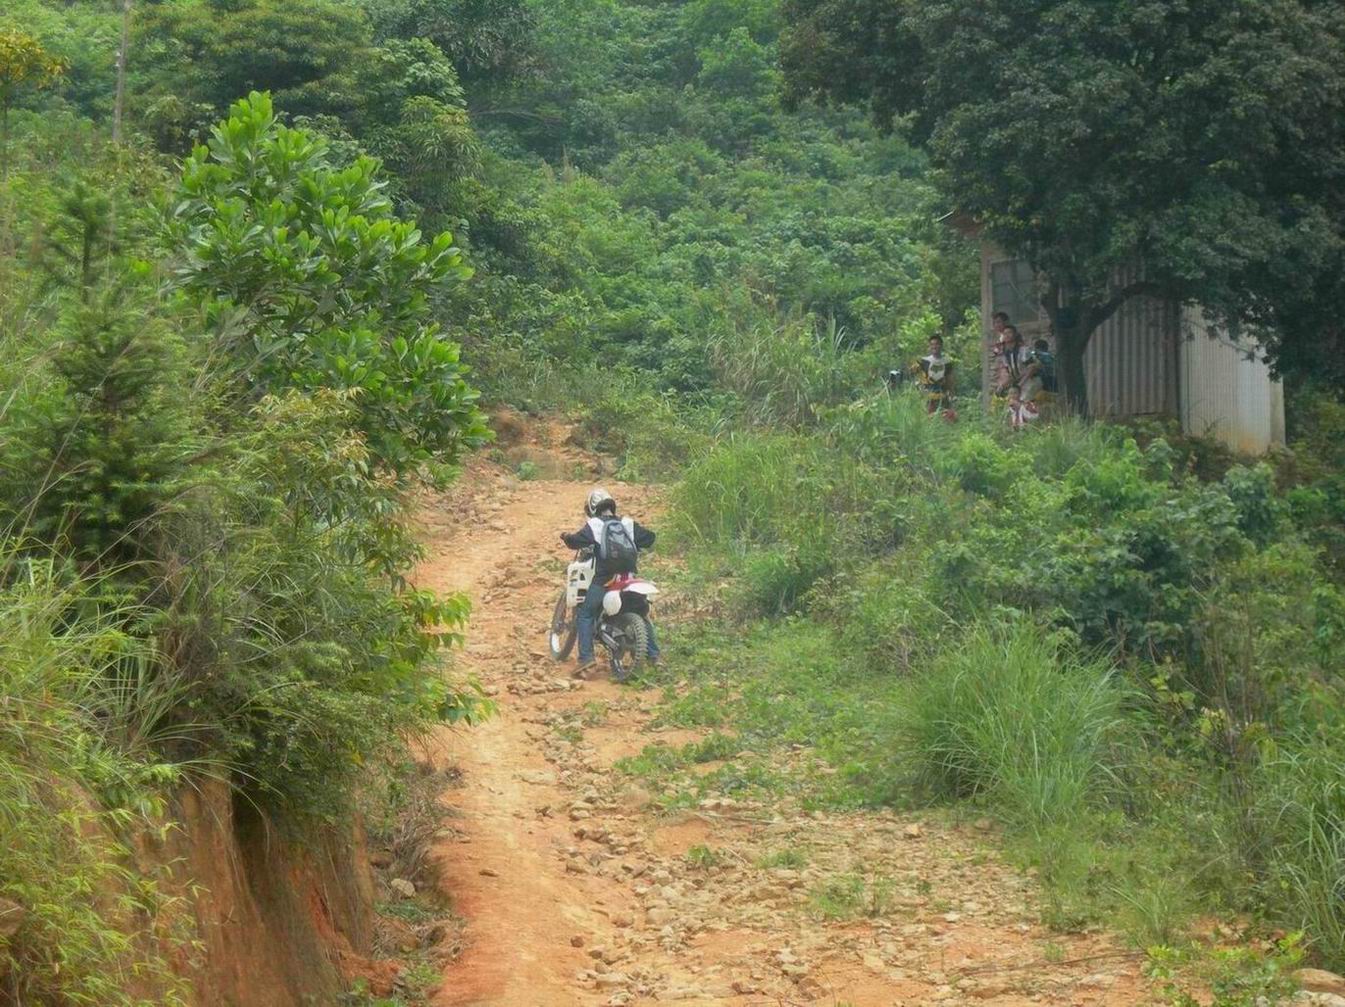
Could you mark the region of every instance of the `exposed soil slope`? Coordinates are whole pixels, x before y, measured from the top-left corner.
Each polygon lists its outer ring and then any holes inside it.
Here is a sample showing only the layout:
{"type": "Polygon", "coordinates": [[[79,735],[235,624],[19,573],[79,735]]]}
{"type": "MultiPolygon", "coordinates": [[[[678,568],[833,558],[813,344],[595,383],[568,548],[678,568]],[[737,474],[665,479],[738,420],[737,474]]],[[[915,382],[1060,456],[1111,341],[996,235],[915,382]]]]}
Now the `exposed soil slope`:
{"type": "MultiPolygon", "coordinates": [[[[657,696],[601,681],[576,682],[544,653],[544,635],[565,557],[557,533],[576,525],[588,482],[519,481],[501,470],[479,463],[452,499],[441,501],[428,512],[431,557],[418,578],[427,587],[468,590],[476,603],[463,665],[499,696],[501,715],[480,728],[443,734],[434,757],[461,770],[462,785],[444,796],[457,813],[461,836],[438,847],[445,893],[465,921],[467,949],[448,969],[434,1004],[509,1007],[651,1003],[911,1005],[933,1003],[1132,1005],[1148,1001],[1135,958],[1100,936],[1053,936],[1037,924],[1032,883],[999,863],[987,825],[958,827],[892,814],[821,814],[716,799],[676,816],[661,815],[639,788],[611,767],[655,740],[682,742],[695,735],[650,727],[657,696]],[[872,916],[829,922],[818,913],[817,893],[858,864],[888,880],[872,916]],[[806,850],[806,861],[767,867],[761,861],[780,850],[806,850]]],[[[611,485],[626,512],[647,516],[658,501],[648,489],[611,485]]],[[[574,471],[569,458],[551,471],[574,471]]]]}

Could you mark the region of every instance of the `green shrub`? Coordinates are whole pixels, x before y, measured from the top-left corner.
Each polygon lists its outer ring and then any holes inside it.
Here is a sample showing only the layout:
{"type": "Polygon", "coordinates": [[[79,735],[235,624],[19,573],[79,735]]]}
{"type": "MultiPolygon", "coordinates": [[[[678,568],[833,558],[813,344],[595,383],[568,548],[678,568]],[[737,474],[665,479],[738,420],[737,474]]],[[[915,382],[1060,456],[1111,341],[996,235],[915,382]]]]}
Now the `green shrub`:
{"type": "Polygon", "coordinates": [[[832,560],[823,542],[804,548],[779,547],[750,551],[743,560],[742,574],[749,602],[762,615],[780,615],[796,610],[811,587],[832,570],[832,560]]]}
{"type": "Polygon", "coordinates": [[[1234,466],[1225,474],[1222,485],[1236,511],[1238,529],[1258,547],[1265,547],[1277,534],[1285,508],[1277,496],[1273,472],[1264,462],[1254,467],[1234,466]]]}
{"type": "Polygon", "coordinates": [[[234,365],[233,382],[253,397],[287,391],[353,390],[351,417],[380,469],[405,477],[450,466],[462,452],[484,443],[487,433],[474,390],[467,383],[458,345],[445,338],[430,314],[429,293],[451,278],[464,279],[472,273],[447,232],[426,239],[414,220],[399,220],[384,192],[378,162],[362,156],[344,168],[333,163],[324,137],[281,125],[269,95],[254,93],[232,105],[228,117],[186,161],[164,237],[173,251],[175,280],[211,320],[217,347],[234,365]]]}
{"type": "Polygon", "coordinates": [[[956,637],[956,622],[940,604],[943,587],[932,583],[927,572],[931,562],[924,543],[913,543],[891,557],[876,562],[844,578],[838,578],[827,598],[819,600],[820,609],[837,628],[846,652],[864,660],[869,669],[905,673],[917,672],[943,647],[956,637]]]}
{"type": "Polygon", "coordinates": [[[713,436],[704,429],[709,417],[688,406],[677,407],[671,396],[656,394],[646,388],[646,383],[629,373],[610,374],[592,394],[583,398],[586,404],[580,415],[576,439],[583,447],[616,456],[622,478],[635,481],[664,477],[678,472],[708,447],[713,436]]]}
{"type": "Polygon", "coordinates": [[[911,682],[907,714],[902,723],[903,747],[917,768],[919,783],[932,795],[983,800],[1026,827],[1037,829],[1077,819],[1113,785],[1125,693],[1105,664],[1076,660],[1032,623],[998,629],[973,628],[964,642],[911,682]]]}
{"type": "Polygon", "coordinates": [[[950,450],[940,454],[935,464],[940,473],[954,479],[966,492],[994,498],[1002,497],[1022,474],[1021,462],[986,434],[976,431],[964,432],[950,450]]]}
{"type": "Polygon", "coordinates": [[[1296,520],[1325,552],[1327,567],[1338,581],[1345,577],[1345,404],[1333,395],[1311,394],[1290,401],[1290,405],[1297,414],[1293,427],[1297,432],[1288,471],[1300,493],[1291,499],[1296,520]]]}
{"type": "Polygon", "coordinates": [[[950,424],[928,414],[926,398],[913,390],[898,393],[873,395],[827,412],[827,432],[846,455],[871,464],[882,465],[905,464],[922,473],[930,473],[959,442],[968,429],[977,429],[971,424],[950,424]]]}

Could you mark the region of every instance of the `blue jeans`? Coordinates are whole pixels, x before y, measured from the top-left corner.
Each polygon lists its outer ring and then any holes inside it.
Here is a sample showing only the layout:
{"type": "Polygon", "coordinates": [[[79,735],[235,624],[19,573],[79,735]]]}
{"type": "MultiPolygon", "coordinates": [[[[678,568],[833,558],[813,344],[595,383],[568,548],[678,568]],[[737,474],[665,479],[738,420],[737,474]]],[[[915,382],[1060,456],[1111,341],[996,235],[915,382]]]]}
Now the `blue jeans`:
{"type": "MultiPolygon", "coordinates": [[[[595,660],[595,641],[597,624],[602,612],[602,604],[606,590],[596,579],[577,609],[578,659],[581,665],[595,660]]],[[[660,654],[652,621],[646,618],[645,622],[648,632],[648,658],[657,659],[660,654]]]]}

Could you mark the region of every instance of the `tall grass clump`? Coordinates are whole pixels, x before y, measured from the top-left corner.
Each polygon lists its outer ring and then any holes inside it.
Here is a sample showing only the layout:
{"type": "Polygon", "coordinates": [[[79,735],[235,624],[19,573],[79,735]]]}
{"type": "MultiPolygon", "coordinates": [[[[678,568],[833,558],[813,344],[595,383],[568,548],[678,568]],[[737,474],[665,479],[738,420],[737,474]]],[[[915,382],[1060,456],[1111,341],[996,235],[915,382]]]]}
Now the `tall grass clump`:
{"type": "Polygon", "coordinates": [[[1117,764],[1117,747],[1123,734],[1125,691],[1105,665],[1071,656],[1050,636],[1031,623],[1002,629],[976,627],[965,642],[911,681],[902,739],[924,791],[941,798],[970,798],[985,802],[1026,828],[1039,829],[1080,817],[1097,797],[1113,785],[1117,764]]]}
{"type": "Polygon", "coordinates": [[[1261,889],[1267,905],[1279,907],[1276,915],[1286,926],[1305,931],[1315,952],[1334,967],[1345,967],[1345,748],[1332,738],[1322,737],[1284,746],[1260,764],[1253,777],[1245,859],[1262,878],[1261,889]]]}
{"type": "Polygon", "coordinates": [[[759,545],[791,540],[803,516],[820,516],[826,509],[825,459],[818,447],[807,439],[786,435],[746,435],[727,439],[710,454],[689,468],[677,488],[677,522],[693,541],[718,545],[759,545]]]}
{"type": "Polygon", "coordinates": [[[1060,479],[1077,464],[1097,465],[1110,453],[1116,451],[1123,439],[1120,429],[1105,424],[1089,422],[1074,416],[1064,416],[1053,422],[1029,430],[1022,439],[1023,445],[1029,454],[1033,473],[1039,479],[1060,479]]]}
{"type": "Polygon", "coordinates": [[[0,816],[0,907],[7,917],[0,927],[0,1000],[9,1003],[97,1004],[115,1007],[183,1003],[181,983],[173,978],[165,958],[179,951],[178,907],[148,879],[132,874],[129,852],[118,838],[124,828],[138,824],[148,827],[162,808],[156,791],[180,778],[180,768],[127,741],[131,723],[138,734],[152,729],[140,715],[127,715],[122,694],[126,669],[144,657],[141,645],[118,630],[112,618],[80,619],[81,593],[60,585],[50,564],[23,559],[8,550],[0,558],[0,816]]]}
{"type": "Polygon", "coordinates": [[[826,431],[838,449],[853,458],[871,464],[902,464],[921,474],[933,474],[937,461],[960,443],[968,428],[980,429],[974,416],[956,425],[928,415],[926,398],[912,389],[895,393],[870,396],[837,408],[827,414],[826,431]]]}
{"type": "Polygon", "coordinates": [[[759,307],[748,320],[729,319],[711,332],[707,353],[718,384],[738,397],[744,419],[753,425],[799,427],[815,421],[820,410],[850,396],[853,384],[849,369],[853,362],[846,330],[833,319],[824,323],[797,312],[782,317],[759,307]]]}

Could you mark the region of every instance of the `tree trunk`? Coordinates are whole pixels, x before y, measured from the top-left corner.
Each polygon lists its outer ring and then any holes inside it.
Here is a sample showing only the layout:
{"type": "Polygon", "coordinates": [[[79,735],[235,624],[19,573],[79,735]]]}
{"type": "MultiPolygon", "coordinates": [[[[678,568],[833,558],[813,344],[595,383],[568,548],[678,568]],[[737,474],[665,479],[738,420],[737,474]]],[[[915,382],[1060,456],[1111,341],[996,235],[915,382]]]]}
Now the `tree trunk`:
{"type": "Polygon", "coordinates": [[[1052,278],[1041,302],[1050,319],[1057,359],[1058,375],[1067,409],[1070,413],[1084,419],[1090,418],[1090,412],[1085,355],[1093,334],[1118,308],[1130,294],[1125,292],[1103,305],[1081,301],[1075,297],[1067,297],[1068,292],[1079,290],[1079,284],[1073,280],[1059,281],[1052,278]]]}
{"type": "Polygon", "coordinates": [[[1092,331],[1084,329],[1080,324],[1056,328],[1057,351],[1059,360],[1060,378],[1069,412],[1086,419],[1089,415],[1089,408],[1085,354],[1092,331]]]}
{"type": "Polygon", "coordinates": [[[129,53],[132,0],[122,0],[122,12],[121,35],[116,65],[117,73],[113,116],[112,137],[113,143],[120,143],[122,134],[122,123],[124,110],[126,79],[129,53]]]}
{"type": "Polygon", "coordinates": [[[1140,296],[1164,296],[1164,290],[1150,281],[1142,279],[1133,281],[1115,290],[1106,301],[1085,301],[1080,299],[1064,305],[1066,292],[1080,290],[1080,284],[1073,280],[1061,281],[1051,279],[1042,304],[1050,318],[1055,338],[1060,377],[1069,411],[1083,418],[1089,418],[1089,408],[1085,354],[1094,333],[1132,298],[1140,296]]]}

